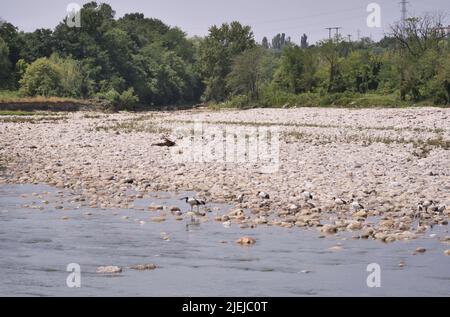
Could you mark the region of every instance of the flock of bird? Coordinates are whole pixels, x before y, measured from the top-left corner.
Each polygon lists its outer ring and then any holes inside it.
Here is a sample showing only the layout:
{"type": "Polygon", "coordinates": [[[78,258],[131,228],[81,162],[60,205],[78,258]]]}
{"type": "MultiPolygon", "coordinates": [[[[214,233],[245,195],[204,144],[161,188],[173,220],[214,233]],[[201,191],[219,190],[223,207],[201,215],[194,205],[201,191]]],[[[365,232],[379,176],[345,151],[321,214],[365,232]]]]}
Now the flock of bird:
{"type": "MultiPolygon", "coordinates": [[[[200,220],[195,216],[200,215],[200,206],[206,206],[206,201],[192,197],[184,197],[179,200],[184,200],[190,207],[190,212],[186,213],[190,217],[190,221],[186,225],[187,231],[190,226],[196,226],[200,224],[200,220]],[[197,207],[197,211],[194,213],[194,207],[197,207]]],[[[429,211],[433,212],[437,214],[442,214],[446,208],[445,205],[433,200],[426,200],[424,201],[420,201],[417,205],[417,210],[414,214],[414,220],[419,219],[419,226],[420,224],[421,215],[424,211],[426,213],[429,211]]],[[[337,197],[332,198],[337,208],[342,208],[348,205],[352,211],[357,212],[366,208],[358,201],[353,194],[351,199],[347,200],[337,197]]],[[[301,196],[305,202],[309,207],[314,208],[312,201],[314,198],[311,192],[305,190],[301,192],[301,196]]],[[[266,200],[270,199],[270,195],[262,191],[258,191],[257,196],[258,198],[266,200]]],[[[237,200],[242,203],[243,196],[242,193],[237,200]]]]}

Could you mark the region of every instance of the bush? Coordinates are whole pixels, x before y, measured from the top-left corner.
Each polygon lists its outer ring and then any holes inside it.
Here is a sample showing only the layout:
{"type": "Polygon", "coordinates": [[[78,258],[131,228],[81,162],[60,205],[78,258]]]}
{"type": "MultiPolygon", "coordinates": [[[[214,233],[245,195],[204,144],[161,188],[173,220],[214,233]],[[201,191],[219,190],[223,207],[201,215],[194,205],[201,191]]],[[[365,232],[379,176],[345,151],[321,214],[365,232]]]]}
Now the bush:
{"type": "Polygon", "coordinates": [[[20,81],[21,88],[20,89],[21,94],[28,96],[34,96],[38,95],[43,96],[59,96],[63,93],[62,79],[62,75],[56,65],[46,58],[40,58],[31,64],[27,69],[23,77],[20,81]]]}
{"type": "Polygon", "coordinates": [[[127,110],[132,110],[137,103],[139,102],[139,98],[134,94],[134,89],[131,87],[123,92],[119,97],[119,105],[122,109],[127,110]]]}
{"type": "Polygon", "coordinates": [[[97,93],[97,99],[106,101],[109,104],[114,107],[115,110],[133,110],[135,105],[139,102],[139,98],[134,94],[134,89],[130,88],[122,92],[121,94],[111,87],[107,92],[103,93],[97,93]]]}
{"type": "Polygon", "coordinates": [[[68,97],[80,97],[81,93],[81,89],[82,79],[78,64],[79,63],[71,59],[61,59],[58,55],[54,55],[49,58],[39,58],[27,67],[21,80],[19,81],[21,86],[20,89],[21,94],[27,96],[45,96],[68,97]]]}

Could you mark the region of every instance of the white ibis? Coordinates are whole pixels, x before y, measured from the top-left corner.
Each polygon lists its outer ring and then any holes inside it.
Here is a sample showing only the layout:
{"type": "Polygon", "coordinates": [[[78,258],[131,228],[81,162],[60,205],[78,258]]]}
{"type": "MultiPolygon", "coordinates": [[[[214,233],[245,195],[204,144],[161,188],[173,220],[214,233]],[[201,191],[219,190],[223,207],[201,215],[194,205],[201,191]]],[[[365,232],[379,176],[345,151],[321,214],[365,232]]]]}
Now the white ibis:
{"type": "Polygon", "coordinates": [[[185,197],[180,199],[181,200],[185,200],[186,203],[190,205],[191,209],[191,213],[192,211],[194,206],[197,206],[197,211],[199,211],[199,206],[201,205],[205,205],[206,203],[205,201],[201,200],[191,197],[185,197]]]}

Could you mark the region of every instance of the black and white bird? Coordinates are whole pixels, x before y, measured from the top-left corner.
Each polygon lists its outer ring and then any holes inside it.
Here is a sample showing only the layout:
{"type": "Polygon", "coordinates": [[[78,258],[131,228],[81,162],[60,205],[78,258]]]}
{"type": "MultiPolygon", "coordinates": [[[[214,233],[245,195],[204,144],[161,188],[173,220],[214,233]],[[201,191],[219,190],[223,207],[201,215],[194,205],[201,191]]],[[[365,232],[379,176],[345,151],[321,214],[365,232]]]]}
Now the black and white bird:
{"type": "Polygon", "coordinates": [[[313,198],[312,194],[308,191],[303,191],[302,194],[304,200],[307,201],[312,200],[313,198]]]}
{"type": "Polygon", "coordinates": [[[337,206],[342,206],[347,204],[348,202],[343,199],[335,197],[332,198],[337,206]]]}
{"type": "Polygon", "coordinates": [[[427,211],[429,210],[427,209],[435,203],[431,200],[425,200],[422,204],[422,205],[426,212],[427,211]]]}
{"type": "Polygon", "coordinates": [[[356,200],[352,198],[351,203],[351,207],[354,211],[358,211],[364,209],[364,206],[361,204],[356,200]]]}
{"type": "Polygon", "coordinates": [[[258,197],[262,199],[270,199],[270,195],[268,193],[261,191],[260,190],[257,194],[258,197]]]}
{"type": "Polygon", "coordinates": [[[192,211],[194,206],[197,206],[197,211],[199,211],[199,206],[204,205],[206,205],[206,202],[202,200],[197,199],[193,197],[185,197],[180,199],[181,200],[185,200],[186,203],[190,205],[191,209],[191,213],[192,211]]]}

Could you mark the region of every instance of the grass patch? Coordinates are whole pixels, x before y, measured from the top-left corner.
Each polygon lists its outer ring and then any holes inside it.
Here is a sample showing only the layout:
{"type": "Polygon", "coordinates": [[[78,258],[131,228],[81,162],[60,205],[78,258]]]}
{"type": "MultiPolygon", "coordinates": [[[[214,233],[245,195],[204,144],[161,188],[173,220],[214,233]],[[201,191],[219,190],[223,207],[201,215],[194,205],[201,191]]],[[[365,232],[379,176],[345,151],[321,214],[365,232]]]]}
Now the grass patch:
{"type": "MultiPolygon", "coordinates": [[[[350,108],[398,108],[414,106],[412,102],[401,101],[396,94],[386,94],[386,95],[370,93],[364,94],[350,92],[329,94],[311,93],[307,93],[295,94],[277,90],[262,91],[261,97],[257,101],[251,100],[246,96],[235,96],[224,102],[207,106],[213,110],[218,110],[222,108],[236,108],[241,109],[259,107],[284,108],[307,107],[327,107],[350,108]]],[[[429,105],[433,105],[433,103],[422,102],[419,106],[429,105]]]]}
{"type": "Polygon", "coordinates": [[[159,133],[170,133],[171,129],[161,127],[156,125],[157,124],[147,122],[145,123],[141,122],[144,120],[127,120],[129,121],[118,122],[113,125],[109,126],[98,126],[94,129],[97,131],[110,131],[128,133],[139,132],[152,133],[150,134],[159,133]]]}
{"type": "Polygon", "coordinates": [[[90,119],[98,119],[102,118],[102,115],[98,114],[85,114],[84,113],[83,118],[90,119]]]}
{"type": "Polygon", "coordinates": [[[69,119],[65,116],[48,116],[36,117],[14,116],[7,116],[5,117],[0,117],[0,122],[7,123],[30,123],[34,124],[39,123],[55,123],[62,120],[66,120],[69,119]]]}
{"type": "Polygon", "coordinates": [[[32,116],[37,114],[38,113],[30,111],[12,110],[0,110],[0,116],[32,116]]]}
{"type": "MultiPolygon", "coordinates": [[[[403,128],[398,128],[390,126],[388,127],[375,127],[371,126],[367,127],[361,126],[339,125],[326,124],[304,123],[288,123],[266,122],[238,121],[202,121],[203,124],[232,125],[244,126],[269,127],[274,126],[287,127],[310,128],[325,128],[348,129],[352,129],[360,131],[367,130],[390,131],[395,131],[399,132],[404,131],[424,132],[437,133],[442,133],[444,130],[441,128],[420,128],[416,127],[411,129],[403,128]]],[[[166,120],[166,122],[189,124],[198,123],[198,121],[190,120],[166,120]]]]}

